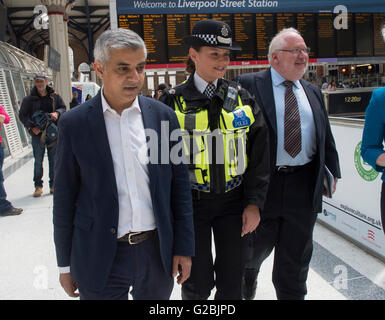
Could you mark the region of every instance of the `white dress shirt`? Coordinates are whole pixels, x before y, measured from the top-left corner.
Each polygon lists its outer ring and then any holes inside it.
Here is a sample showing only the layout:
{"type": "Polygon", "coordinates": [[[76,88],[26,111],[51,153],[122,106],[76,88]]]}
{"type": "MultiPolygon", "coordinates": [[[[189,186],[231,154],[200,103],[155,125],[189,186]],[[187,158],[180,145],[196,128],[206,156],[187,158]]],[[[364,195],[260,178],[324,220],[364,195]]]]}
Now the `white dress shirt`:
{"type": "MultiPolygon", "coordinates": [[[[195,72],[194,75],[194,84],[198,91],[202,93],[204,92],[208,84],[208,82],[207,82],[196,73],[198,72],[195,72]]],[[[212,83],[216,86],[214,87],[217,87],[218,78],[212,83]]]]}
{"type": "Polygon", "coordinates": [[[305,92],[299,80],[293,82],[293,92],[296,97],[298,104],[301,123],[301,138],[302,148],[300,153],[293,159],[284,149],[284,125],[285,103],[285,96],[286,88],[282,83],[287,80],[283,77],[272,67],[271,70],[273,89],[276,111],[277,129],[277,153],[276,166],[284,165],[291,166],[304,165],[312,160],[316,152],[316,132],[313,114],[311,107],[305,92]]]}
{"type": "Polygon", "coordinates": [[[156,228],[150,191],[148,169],[147,164],[140,160],[140,155],[146,154],[147,148],[146,137],[140,108],[137,96],[130,108],[125,108],[121,115],[120,115],[109,106],[102,94],[102,100],[103,112],[113,163],[118,194],[119,210],[119,220],[117,236],[119,238],[130,232],[135,232],[151,230],[156,228]]]}
{"type": "MultiPolygon", "coordinates": [[[[119,238],[130,232],[136,232],[152,230],[156,228],[149,185],[149,177],[147,164],[143,162],[143,154],[147,154],[147,148],[146,137],[142,118],[141,111],[137,97],[129,108],[123,110],[121,115],[111,108],[101,93],[103,113],[110,148],[112,157],[118,195],[119,213],[119,218],[117,236],[119,238]]],[[[60,273],[67,273],[71,271],[69,267],[59,268],[60,273]]]]}

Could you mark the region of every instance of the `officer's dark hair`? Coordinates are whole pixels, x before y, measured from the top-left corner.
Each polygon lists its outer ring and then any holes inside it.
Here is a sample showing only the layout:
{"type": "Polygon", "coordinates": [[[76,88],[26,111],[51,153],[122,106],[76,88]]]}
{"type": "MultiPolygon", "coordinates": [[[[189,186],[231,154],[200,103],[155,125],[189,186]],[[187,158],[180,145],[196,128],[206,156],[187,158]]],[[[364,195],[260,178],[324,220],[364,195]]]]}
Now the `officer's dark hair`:
{"type": "MultiPolygon", "coordinates": [[[[186,69],[184,70],[190,74],[191,74],[196,71],[195,64],[190,57],[189,55],[188,58],[186,61],[186,69]]],[[[198,52],[200,51],[201,46],[189,46],[198,52]]]]}

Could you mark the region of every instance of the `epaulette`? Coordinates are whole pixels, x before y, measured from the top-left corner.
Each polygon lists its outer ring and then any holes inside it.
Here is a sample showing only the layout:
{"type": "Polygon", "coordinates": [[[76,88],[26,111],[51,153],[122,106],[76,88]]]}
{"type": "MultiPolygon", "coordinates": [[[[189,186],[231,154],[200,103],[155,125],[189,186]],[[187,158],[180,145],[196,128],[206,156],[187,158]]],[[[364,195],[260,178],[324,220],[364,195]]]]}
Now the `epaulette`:
{"type": "Polygon", "coordinates": [[[170,92],[170,94],[175,95],[182,95],[183,90],[184,86],[185,88],[186,82],[182,82],[171,89],[169,90],[170,92]]]}

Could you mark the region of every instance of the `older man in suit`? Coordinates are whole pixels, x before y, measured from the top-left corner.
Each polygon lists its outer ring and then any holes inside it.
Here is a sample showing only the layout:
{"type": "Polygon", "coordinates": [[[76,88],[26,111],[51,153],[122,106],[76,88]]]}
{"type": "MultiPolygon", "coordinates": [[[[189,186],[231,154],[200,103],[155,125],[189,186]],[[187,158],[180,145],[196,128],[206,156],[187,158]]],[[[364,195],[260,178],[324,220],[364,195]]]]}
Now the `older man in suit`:
{"type": "MultiPolygon", "coordinates": [[[[96,42],[94,66],[97,74],[103,81],[103,86],[97,96],[64,115],[60,120],[55,173],[55,186],[53,215],[54,235],[61,284],[69,296],[84,299],[127,299],[130,288],[134,299],[169,299],[173,286],[173,279],[179,272],[178,283],[182,283],[189,277],[194,246],[191,194],[187,166],[166,161],[159,141],[158,160],[162,155],[162,165],[152,160],[148,164],[147,149],[151,140],[146,140],[148,131],[157,133],[160,138],[161,122],[166,122],[171,132],[179,127],[177,118],[172,110],[159,102],[139,95],[144,81],[144,71],[147,52],[143,40],[135,33],[129,30],[118,29],[104,32],[96,42]]],[[[166,155],[179,141],[168,141],[166,155]]]]}
{"type": "Polygon", "coordinates": [[[273,276],[273,281],[278,299],[304,299],[307,292],[306,282],[312,251],[312,235],[317,213],[321,211],[325,164],[336,179],[333,188],[335,189],[337,178],[340,178],[339,160],[323,100],[319,89],[302,79],[307,67],[309,50],[299,32],[291,27],[283,30],[274,37],[269,48],[269,61],[272,67],[266,71],[238,76],[236,80],[253,95],[263,111],[269,127],[271,148],[270,155],[271,164],[270,183],[264,210],[261,214],[261,222],[256,231],[251,257],[246,266],[243,281],[243,298],[254,299],[257,277],[260,266],[266,257],[275,249],[273,276]]]}

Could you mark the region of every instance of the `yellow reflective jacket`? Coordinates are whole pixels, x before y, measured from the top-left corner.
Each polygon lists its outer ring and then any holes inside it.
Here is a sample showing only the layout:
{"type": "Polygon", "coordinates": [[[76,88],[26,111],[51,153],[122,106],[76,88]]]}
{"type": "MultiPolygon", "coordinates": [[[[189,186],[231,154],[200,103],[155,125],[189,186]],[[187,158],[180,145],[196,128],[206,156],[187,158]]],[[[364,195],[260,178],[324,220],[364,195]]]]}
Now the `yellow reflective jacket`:
{"type": "MultiPolygon", "coordinates": [[[[196,108],[190,109],[187,105],[182,95],[175,95],[174,100],[174,109],[178,118],[181,129],[184,132],[183,137],[185,152],[189,160],[190,180],[193,189],[206,192],[213,192],[213,185],[217,186],[214,190],[218,193],[230,191],[242,183],[242,175],[245,171],[247,167],[247,155],[246,151],[247,137],[250,127],[255,121],[252,108],[248,105],[244,105],[241,98],[238,93],[236,102],[231,111],[220,108],[218,128],[210,128],[209,121],[209,112],[208,108],[196,108]],[[212,173],[214,166],[221,166],[223,170],[217,170],[212,173]]],[[[222,96],[226,99],[226,92],[221,92],[222,96]]]]}

